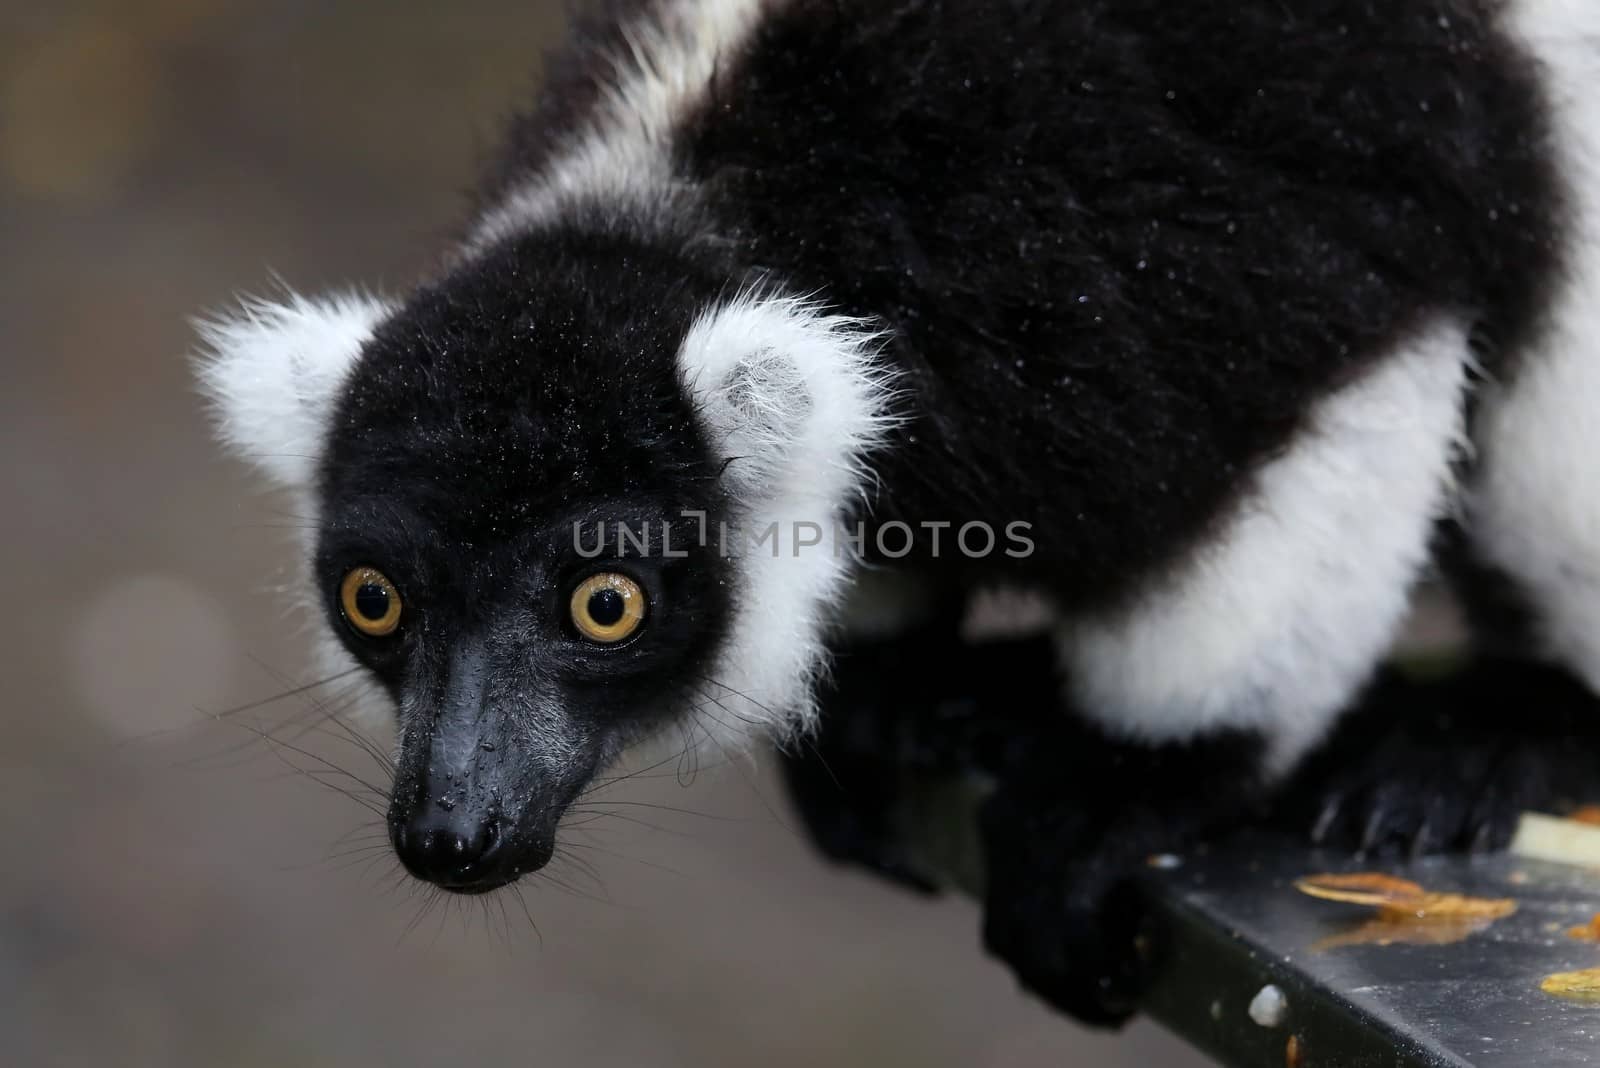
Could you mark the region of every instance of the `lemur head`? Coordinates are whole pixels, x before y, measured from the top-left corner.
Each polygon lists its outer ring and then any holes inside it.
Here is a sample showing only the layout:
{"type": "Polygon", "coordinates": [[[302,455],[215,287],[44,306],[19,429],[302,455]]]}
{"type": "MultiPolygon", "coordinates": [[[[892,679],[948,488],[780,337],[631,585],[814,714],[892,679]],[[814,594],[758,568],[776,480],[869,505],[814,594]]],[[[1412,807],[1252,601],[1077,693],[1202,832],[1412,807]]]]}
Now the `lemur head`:
{"type": "Polygon", "coordinates": [[[315,521],[307,576],[336,663],[354,661],[392,699],[399,756],[387,824],[397,853],[412,874],[456,891],[491,890],[548,861],[561,815],[599,771],[633,741],[674,728],[723,736],[805,729],[830,608],[839,597],[852,561],[832,542],[796,548],[793,525],[838,523],[860,495],[866,457],[886,425],[886,394],[869,329],[790,296],[736,284],[685,259],[627,241],[544,233],[505,242],[467,261],[398,304],[363,296],[247,303],[240,314],[206,324],[202,378],[225,442],[298,496],[315,521]],[[765,532],[777,523],[776,543],[751,547],[733,531],[765,532]]]}

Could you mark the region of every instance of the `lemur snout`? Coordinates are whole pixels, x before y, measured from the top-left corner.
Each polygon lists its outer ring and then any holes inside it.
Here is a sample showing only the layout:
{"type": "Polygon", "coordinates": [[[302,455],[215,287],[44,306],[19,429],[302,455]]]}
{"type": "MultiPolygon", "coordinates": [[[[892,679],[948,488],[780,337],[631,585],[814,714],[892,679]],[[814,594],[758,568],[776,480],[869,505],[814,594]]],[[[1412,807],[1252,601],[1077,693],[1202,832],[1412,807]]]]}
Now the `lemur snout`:
{"type": "Polygon", "coordinates": [[[406,820],[390,822],[391,842],[404,867],[415,877],[449,889],[464,892],[488,891],[507,884],[517,877],[518,869],[504,863],[507,852],[499,818],[492,815],[442,811],[437,805],[426,805],[406,820]]]}

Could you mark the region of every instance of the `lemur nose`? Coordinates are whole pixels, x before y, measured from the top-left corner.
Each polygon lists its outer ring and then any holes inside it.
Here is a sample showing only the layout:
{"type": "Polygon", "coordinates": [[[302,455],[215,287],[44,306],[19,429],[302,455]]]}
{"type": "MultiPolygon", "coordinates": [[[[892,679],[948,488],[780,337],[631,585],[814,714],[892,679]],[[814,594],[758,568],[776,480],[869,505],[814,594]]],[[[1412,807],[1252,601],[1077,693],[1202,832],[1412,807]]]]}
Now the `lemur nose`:
{"type": "Polygon", "coordinates": [[[501,871],[498,862],[502,838],[499,820],[493,816],[475,818],[468,814],[459,816],[428,805],[407,820],[390,824],[392,844],[404,867],[417,878],[457,891],[488,891],[509,883],[515,875],[501,871]]]}

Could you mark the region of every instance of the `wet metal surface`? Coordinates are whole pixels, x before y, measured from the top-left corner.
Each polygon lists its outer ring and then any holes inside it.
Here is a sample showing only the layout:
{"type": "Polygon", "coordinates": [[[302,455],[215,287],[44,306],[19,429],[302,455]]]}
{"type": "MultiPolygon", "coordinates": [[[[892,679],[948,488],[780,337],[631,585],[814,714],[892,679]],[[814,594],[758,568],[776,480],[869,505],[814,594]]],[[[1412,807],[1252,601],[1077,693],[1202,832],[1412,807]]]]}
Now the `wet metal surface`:
{"type": "Polygon", "coordinates": [[[1600,872],[1502,856],[1479,858],[1432,858],[1410,864],[1382,865],[1381,870],[1416,881],[1430,890],[1518,900],[1518,911],[1453,944],[1330,944],[1371,919],[1370,911],[1312,898],[1295,891],[1293,881],[1311,873],[1375,868],[1262,838],[1201,857],[1186,857],[1181,868],[1151,872],[1149,885],[1157,910],[1158,981],[1149,1002],[1150,1012],[1227,1064],[1284,1066],[1293,1036],[1300,1065],[1400,1065],[1563,1068],[1600,1063],[1600,1005],[1563,1001],[1541,991],[1540,983],[1548,974],[1600,966],[1600,947],[1568,938],[1567,930],[1600,912],[1600,872]],[[1266,985],[1277,985],[1288,1005],[1277,1027],[1264,1027],[1251,1018],[1248,1006],[1266,985]]]}

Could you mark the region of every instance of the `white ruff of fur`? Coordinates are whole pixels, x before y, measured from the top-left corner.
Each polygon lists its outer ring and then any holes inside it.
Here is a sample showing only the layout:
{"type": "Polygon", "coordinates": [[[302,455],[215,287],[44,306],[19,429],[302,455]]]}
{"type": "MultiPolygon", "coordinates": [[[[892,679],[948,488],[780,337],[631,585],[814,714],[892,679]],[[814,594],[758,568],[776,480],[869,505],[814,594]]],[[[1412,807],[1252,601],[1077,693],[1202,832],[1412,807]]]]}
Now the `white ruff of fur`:
{"type": "Polygon", "coordinates": [[[675,0],[626,26],[627,53],[611,57],[615,75],[595,113],[547,167],[511,192],[501,205],[488,211],[475,229],[470,244],[482,248],[584,206],[610,211],[627,209],[637,218],[670,213],[689,188],[672,172],[671,149],[675,130],[690,112],[705,100],[716,75],[749,36],[771,0],[675,0]]]}
{"type": "Polygon", "coordinates": [[[241,301],[236,312],[196,322],[203,348],[196,358],[200,386],[209,403],[220,439],[233,452],[291,493],[301,532],[301,552],[287,589],[297,598],[300,615],[314,631],[317,678],[334,680],[307,699],[327,701],[374,723],[386,721],[389,701],[328,628],[309,570],[317,500],[312,490],[318,464],[325,449],[333,409],[345,381],[373,330],[393,312],[393,306],[373,296],[350,293],[311,299],[291,293],[278,302],[250,297],[241,301]]]}
{"type": "Polygon", "coordinates": [[[829,315],[807,301],[752,290],[704,312],[687,335],[678,357],[681,374],[721,456],[731,459],[725,474],[740,511],[733,519],[747,532],[757,533],[777,524],[777,543],[730,546],[739,578],[729,639],[704,690],[704,713],[719,741],[749,734],[782,734],[810,727],[814,721],[813,686],[824,664],[823,641],[854,568],[853,556],[834,535],[866,493],[872,478],[866,461],[892,424],[892,378],[878,358],[881,336],[863,320],[829,315]],[[816,524],[825,531],[821,545],[799,548],[793,533],[798,523],[816,524]]]}
{"type": "Polygon", "coordinates": [[[1181,741],[1229,727],[1265,732],[1273,771],[1285,770],[1317,740],[1366,680],[1403,621],[1413,581],[1425,564],[1433,525],[1451,504],[1451,462],[1461,444],[1468,343],[1460,324],[1436,325],[1386,356],[1363,378],[1326,399],[1314,411],[1309,427],[1284,455],[1258,470],[1251,494],[1222,532],[1177,572],[1150,587],[1128,611],[1067,623],[1059,630],[1059,646],[1075,705],[1119,735],[1154,743],[1181,741]]]}
{"type": "Polygon", "coordinates": [[[1600,96],[1600,4],[1592,0],[1513,0],[1504,12],[1509,27],[1542,63],[1546,94],[1554,113],[1554,147],[1575,215],[1567,231],[1568,269],[1553,296],[1549,326],[1519,363],[1510,382],[1485,386],[1477,435],[1483,455],[1468,505],[1478,547],[1487,560],[1513,577],[1534,607],[1543,653],[1571,667],[1600,691],[1600,421],[1600,96]]]}

